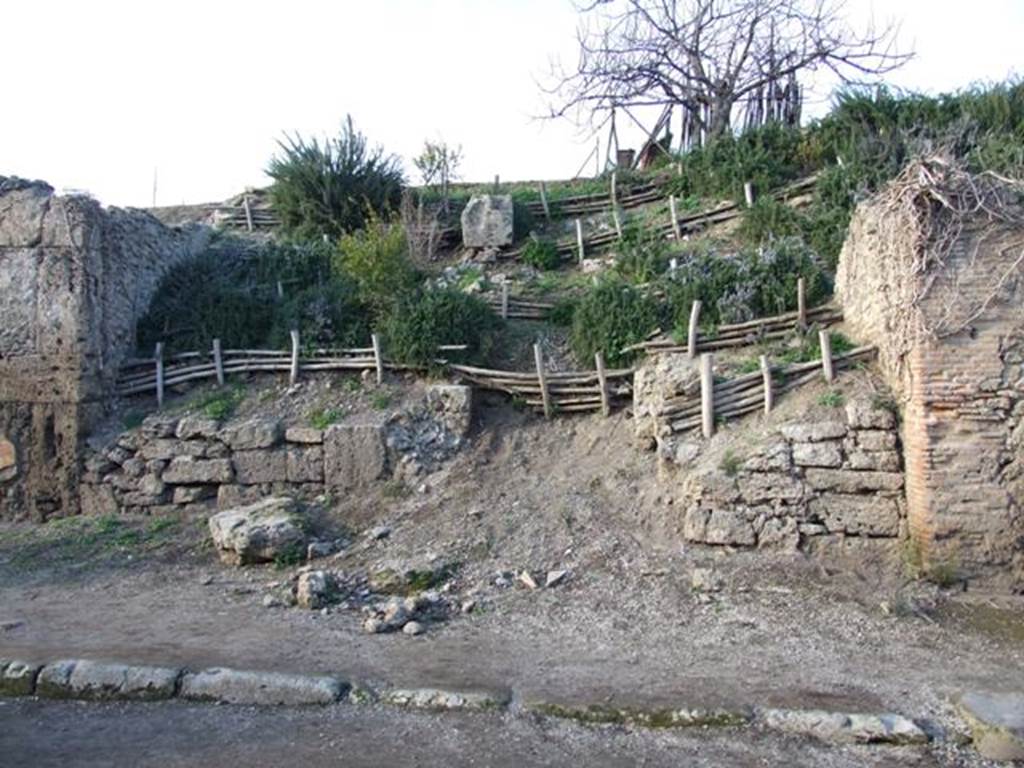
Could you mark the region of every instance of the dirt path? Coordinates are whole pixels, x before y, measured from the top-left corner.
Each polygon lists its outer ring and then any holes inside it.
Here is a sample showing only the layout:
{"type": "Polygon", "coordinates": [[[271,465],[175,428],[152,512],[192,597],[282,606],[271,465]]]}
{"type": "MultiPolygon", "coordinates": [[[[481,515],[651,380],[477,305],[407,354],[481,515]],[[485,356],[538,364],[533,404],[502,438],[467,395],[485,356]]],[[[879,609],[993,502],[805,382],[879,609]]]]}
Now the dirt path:
{"type": "Polygon", "coordinates": [[[274,768],[285,765],[366,767],[393,766],[487,766],[491,768],[528,768],[546,766],[587,766],[593,768],[620,766],[674,767],[781,765],[793,767],[837,768],[940,765],[933,756],[915,749],[861,747],[831,748],[802,739],[788,738],[760,732],[649,732],[610,728],[587,728],[554,721],[493,715],[427,715],[340,706],[324,710],[256,710],[230,706],[212,707],[174,703],[141,705],[91,705],[24,701],[0,702],[0,753],[7,768],[106,768],[159,766],[163,768],[217,768],[228,765],[274,768]]]}

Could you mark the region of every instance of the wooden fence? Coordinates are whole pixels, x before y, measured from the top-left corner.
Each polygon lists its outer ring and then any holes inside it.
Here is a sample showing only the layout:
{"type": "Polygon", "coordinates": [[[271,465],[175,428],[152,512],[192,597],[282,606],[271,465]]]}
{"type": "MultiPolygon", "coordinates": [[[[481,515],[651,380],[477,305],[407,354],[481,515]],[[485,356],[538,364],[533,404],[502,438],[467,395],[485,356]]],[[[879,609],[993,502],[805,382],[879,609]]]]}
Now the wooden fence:
{"type": "Polygon", "coordinates": [[[767,356],[760,356],[760,370],[730,380],[715,382],[713,372],[713,353],[703,353],[700,358],[700,392],[684,392],[665,401],[655,418],[668,424],[673,433],[701,429],[705,437],[712,437],[717,422],[730,419],[761,410],[768,414],[772,409],[777,395],[791,391],[820,377],[829,382],[834,381],[835,373],[870,359],[877,353],[876,347],[867,346],[860,347],[840,356],[833,356],[827,331],[819,331],[820,360],[781,367],[772,365],[767,356]]]}
{"type": "Polygon", "coordinates": [[[554,303],[511,296],[507,283],[503,283],[499,292],[484,294],[484,300],[490,305],[492,309],[504,319],[544,320],[555,306],[554,303]]]}
{"type": "Polygon", "coordinates": [[[482,388],[505,392],[523,400],[525,404],[542,411],[548,419],[555,413],[594,411],[601,411],[605,416],[610,415],[614,402],[631,396],[633,369],[620,369],[606,370],[600,352],[595,357],[595,371],[554,372],[546,369],[540,345],[534,345],[535,372],[516,372],[495,370],[455,364],[448,364],[448,369],[470,383],[482,388]]]}
{"type": "Polygon", "coordinates": [[[686,353],[693,357],[700,353],[752,345],[767,341],[785,338],[795,330],[805,330],[813,325],[819,328],[824,328],[843,321],[842,311],[836,306],[828,304],[810,309],[805,309],[803,280],[798,281],[799,304],[804,308],[774,316],[741,323],[723,325],[711,332],[699,331],[699,320],[702,303],[698,301],[692,302],[687,341],[683,343],[658,331],[654,337],[623,349],[624,353],[641,350],[649,354],[686,353]]]}
{"type": "MultiPolygon", "coordinates": [[[[668,201],[670,209],[668,221],[654,228],[655,233],[668,239],[680,240],[684,235],[700,231],[711,225],[740,218],[745,208],[743,204],[729,201],[709,209],[681,216],[677,213],[674,198],[659,191],[648,203],[662,198],[668,201]]],[[[615,203],[612,196],[600,196],[601,206],[593,211],[612,210],[615,214],[617,226],[615,230],[584,237],[581,219],[576,218],[576,234],[575,238],[559,240],[555,244],[556,251],[563,257],[576,257],[581,261],[588,252],[604,250],[616,243],[622,236],[621,222],[618,218],[617,209],[622,206],[615,203]]],[[[786,200],[806,194],[813,188],[816,178],[812,176],[794,183],[774,193],[773,197],[780,200],[786,200]]],[[[499,254],[499,258],[506,259],[520,258],[522,252],[520,248],[499,254]]]]}
{"type": "MultiPolygon", "coordinates": [[[[295,384],[303,372],[373,370],[378,383],[382,383],[385,370],[409,370],[415,367],[389,362],[383,357],[381,340],[373,334],[371,347],[340,349],[319,349],[303,355],[298,331],[292,331],[292,350],[222,350],[219,340],[215,339],[209,352],[187,352],[164,357],[162,343],[157,344],[153,358],[131,358],[122,365],[116,391],[120,397],[155,392],[158,404],[162,407],[167,387],[204,379],[214,379],[222,386],[229,374],[261,372],[288,372],[290,383],[295,384]]],[[[602,411],[606,415],[610,414],[613,403],[631,395],[633,369],[605,370],[601,354],[595,357],[596,371],[552,372],[546,370],[540,348],[535,344],[535,372],[503,371],[450,363],[443,359],[436,360],[459,378],[479,387],[500,391],[523,398],[526,404],[542,411],[548,419],[556,412],[602,411]]],[[[441,345],[438,353],[465,351],[465,345],[441,345]]]]}

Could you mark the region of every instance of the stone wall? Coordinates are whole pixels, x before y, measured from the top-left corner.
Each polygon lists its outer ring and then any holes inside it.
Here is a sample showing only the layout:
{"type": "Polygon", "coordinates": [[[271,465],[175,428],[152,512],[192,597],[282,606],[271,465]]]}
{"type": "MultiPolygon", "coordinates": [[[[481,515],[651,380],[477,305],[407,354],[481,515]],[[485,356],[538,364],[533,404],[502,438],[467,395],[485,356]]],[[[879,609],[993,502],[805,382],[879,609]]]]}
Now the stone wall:
{"type": "Polygon", "coordinates": [[[84,197],[57,197],[46,183],[0,177],[0,444],[0,518],[45,518],[78,512],[79,451],[81,439],[104,410],[121,361],[134,350],[134,327],[166,270],[200,248],[205,241],[204,229],[169,230],[144,211],[104,209],[95,201],[84,197]]]}
{"type": "MultiPolygon", "coordinates": [[[[902,532],[904,517],[903,483],[894,413],[864,397],[858,397],[830,419],[811,422],[790,421],[759,437],[756,447],[746,443],[724,453],[715,466],[685,473],[681,483],[682,533],[686,540],[705,544],[780,548],[790,550],[820,548],[854,538],[895,540],[902,532]]],[[[700,449],[686,450],[692,443],[662,440],[662,460],[674,463],[693,461],[700,449]]]]}
{"type": "Polygon", "coordinates": [[[365,490],[390,479],[406,482],[433,470],[462,447],[472,420],[472,389],[464,386],[438,385],[427,388],[421,403],[411,406],[392,420],[358,419],[332,425],[323,430],[307,426],[287,426],[277,419],[259,417],[222,423],[202,415],[150,415],[138,429],[122,433],[109,445],[87,457],[81,493],[83,511],[90,514],[134,513],[138,514],[197,513],[249,503],[269,495],[288,495],[309,500],[327,492],[338,496],[365,490]]]}
{"type": "Polygon", "coordinates": [[[952,249],[927,269],[921,269],[921,254],[880,233],[912,226],[905,216],[870,201],[857,208],[839,263],[837,290],[847,321],[862,342],[879,345],[881,370],[902,402],[909,529],[926,567],[942,566],[997,588],[1019,589],[1024,583],[1024,454],[1024,426],[1024,278],[1017,262],[1024,254],[1024,229],[985,220],[966,221],[952,249]]]}

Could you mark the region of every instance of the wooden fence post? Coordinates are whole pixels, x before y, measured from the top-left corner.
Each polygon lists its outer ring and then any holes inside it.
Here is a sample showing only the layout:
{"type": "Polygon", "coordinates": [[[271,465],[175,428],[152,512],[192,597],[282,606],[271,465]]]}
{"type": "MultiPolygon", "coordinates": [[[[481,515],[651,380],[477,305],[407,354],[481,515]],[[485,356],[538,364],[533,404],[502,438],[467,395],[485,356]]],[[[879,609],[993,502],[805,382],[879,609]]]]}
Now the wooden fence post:
{"type": "Polygon", "coordinates": [[[535,361],[539,385],[541,391],[542,401],[545,418],[550,419],[552,415],[550,397],[548,390],[544,367],[543,354],[540,345],[535,343],[534,348],[535,361]]]}
{"type": "Polygon", "coordinates": [[[539,185],[540,197],[546,220],[551,220],[551,214],[549,204],[547,197],[545,181],[541,181],[539,185]]]}
{"type": "Polygon", "coordinates": [[[164,403],[164,373],[163,350],[164,346],[163,342],[158,342],[155,347],[154,355],[156,371],[156,391],[158,408],[162,408],[164,403]]]}
{"type": "Polygon", "coordinates": [[[709,353],[703,353],[700,359],[701,401],[701,410],[702,432],[705,438],[713,437],[714,431],[713,369],[713,355],[709,353]]]}
{"type": "Polygon", "coordinates": [[[767,355],[761,355],[759,361],[763,380],[764,402],[764,413],[767,414],[771,412],[773,405],[773,386],[771,368],[767,355]]]}
{"type": "Polygon", "coordinates": [[[621,240],[623,237],[623,232],[621,218],[617,207],[613,207],[612,211],[613,215],[613,220],[618,239],[621,240]]]}
{"type": "Polygon", "coordinates": [[[578,258],[580,263],[582,263],[585,257],[582,225],[581,220],[577,218],[575,221],[578,251],[578,258]]]}
{"type": "Polygon", "coordinates": [[[243,195],[243,205],[246,221],[247,231],[252,232],[253,230],[253,219],[250,206],[248,195],[243,195]]]}
{"type": "Polygon", "coordinates": [[[834,379],[834,374],[831,347],[830,337],[827,330],[819,330],[819,341],[821,353],[821,360],[824,377],[827,382],[832,382],[834,379]]]}
{"type": "Polygon", "coordinates": [[[744,194],[746,205],[748,208],[753,206],[755,201],[753,183],[748,181],[744,183],[744,194]]]}
{"type": "Polygon", "coordinates": [[[607,417],[611,415],[610,401],[603,357],[601,352],[595,353],[595,362],[600,392],[603,416],[607,417]]]}
{"type": "Polygon", "coordinates": [[[613,171],[611,176],[610,191],[610,197],[611,205],[613,209],[617,208],[617,171],[613,171]]]}
{"type": "Polygon", "coordinates": [[[509,295],[508,282],[502,283],[501,292],[501,317],[506,320],[508,319],[509,303],[509,295]]]}
{"type": "Polygon", "coordinates": [[[221,344],[220,339],[213,339],[213,356],[218,386],[224,386],[225,380],[221,344]]]}
{"type": "Polygon", "coordinates": [[[291,344],[290,381],[290,385],[293,386],[297,383],[299,371],[299,349],[300,337],[299,330],[290,330],[291,344]]]}
{"type": "Polygon", "coordinates": [[[500,179],[499,174],[495,174],[494,181],[493,194],[499,194],[500,184],[500,179]]]}
{"type": "Polygon", "coordinates": [[[284,292],[283,285],[282,281],[278,280],[276,284],[277,295],[279,300],[283,300],[284,296],[284,292]]]}
{"type": "Polygon", "coordinates": [[[806,291],[804,278],[800,277],[797,282],[797,294],[798,316],[797,320],[798,328],[802,330],[807,327],[806,304],[806,291]]]}
{"type": "Polygon", "coordinates": [[[682,239],[682,233],[678,218],[678,214],[676,200],[674,195],[670,195],[669,199],[671,220],[674,237],[677,241],[682,239]]]}
{"type": "Polygon", "coordinates": [[[698,299],[692,303],[688,331],[688,355],[691,360],[697,356],[698,325],[701,308],[701,303],[698,299]]]}
{"type": "Polygon", "coordinates": [[[377,334],[372,334],[371,338],[374,355],[376,374],[376,383],[379,385],[383,383],[384,375],[384,368],[380,341],[377,334]]]}

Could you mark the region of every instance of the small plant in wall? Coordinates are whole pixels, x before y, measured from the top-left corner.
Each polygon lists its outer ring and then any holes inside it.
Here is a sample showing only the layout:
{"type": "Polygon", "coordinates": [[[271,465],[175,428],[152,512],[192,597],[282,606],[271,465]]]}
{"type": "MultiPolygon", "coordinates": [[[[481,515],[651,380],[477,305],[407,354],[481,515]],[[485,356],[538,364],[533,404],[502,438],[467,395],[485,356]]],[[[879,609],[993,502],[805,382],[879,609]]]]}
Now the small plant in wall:
{"type": "Polygon", "coordinates": [[[732,477],[737,475],[741,466],[742,461],[731,449],[727,449],[722,457],[720,464],[720,468],[727,476],[732,477]]]}
{"type": "Polygon", "coordinates": [[[844,404],[844,396],[842,392],[832,389],[823,393],[819,398],[819,404],[826,407],[838,408],[844,404]]]}

